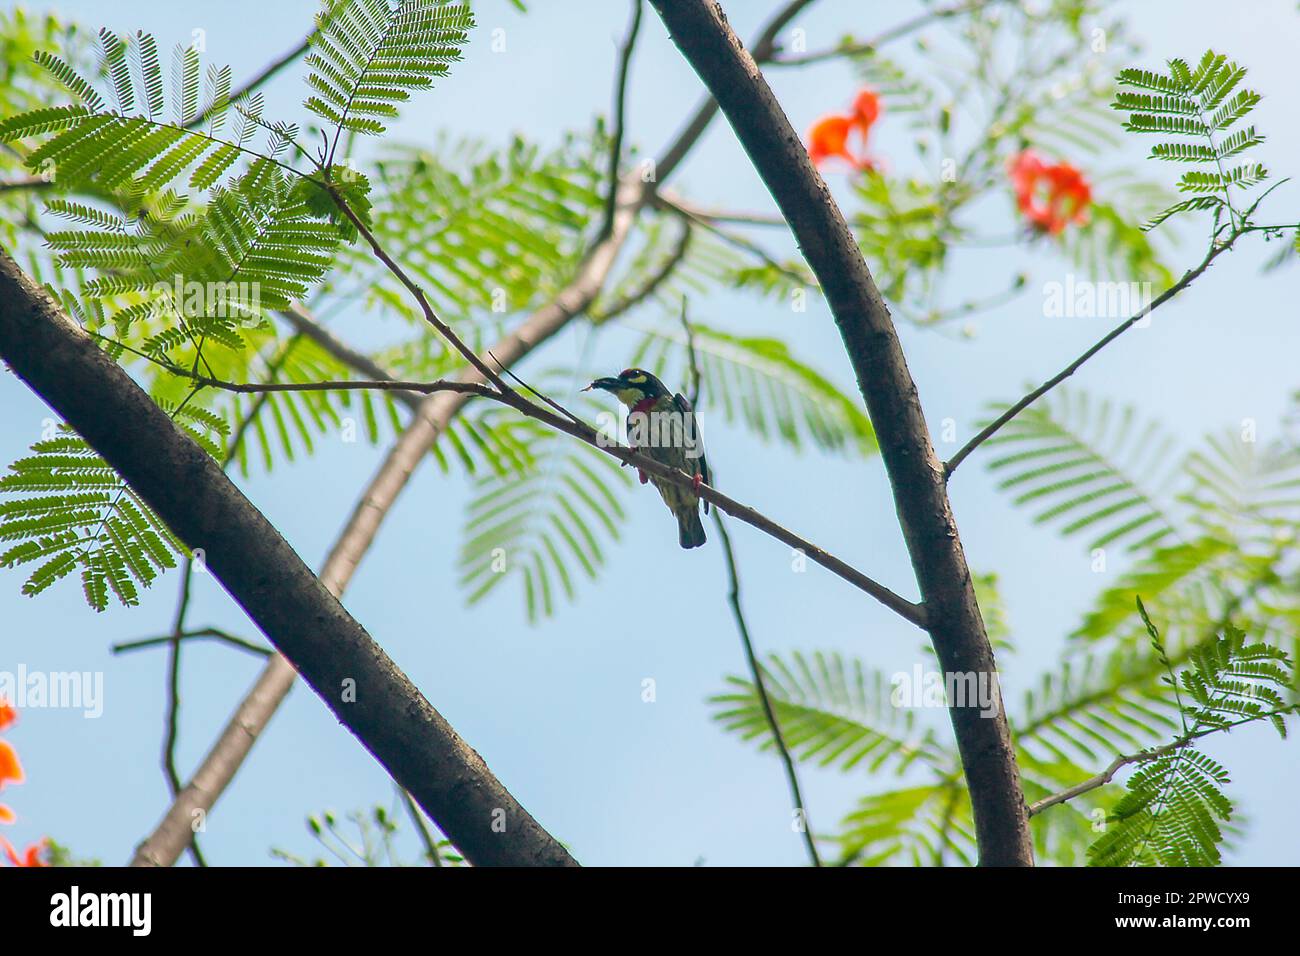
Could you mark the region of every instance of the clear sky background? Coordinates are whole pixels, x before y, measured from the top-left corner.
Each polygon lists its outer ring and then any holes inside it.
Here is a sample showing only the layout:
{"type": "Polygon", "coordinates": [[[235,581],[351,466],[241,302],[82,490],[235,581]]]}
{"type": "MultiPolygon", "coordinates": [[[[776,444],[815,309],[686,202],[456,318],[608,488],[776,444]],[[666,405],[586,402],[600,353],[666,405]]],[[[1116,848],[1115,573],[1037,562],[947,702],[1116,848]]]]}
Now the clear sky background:
{"type": "MultiPolygon", "coordinates": [[[[515,585],[470,609],[458,590],[456,561],[467,485],[425,463],[395,507],[344,602],[524,804],[586,864],[799,864],[803,858],[778,762],[715,727],[705,700],[745,666],[725,597],[725,573],[717,546],[680,552],[671,519],[650,489],[632,498],[630,521],[606,571],[549,622],[528,626],[515,585]],[[644,678],[657,681],[657,703],[641,702],[644,678]]],[[[109,644],[169,629],[178,577],[158,582],[138,609],[93,613],[71,578],[34,600],[19,594],[25,571],[0,572],[0,669],[103,671],[106,701],[97,721],[66,710],[28,710],[11,733],[30,778],[3,795],[22,819],[4,832],[21,845],[48,833],[81,855],[122,863],[160,818],[168,796],[158,762],[164,715],[165,653],[112,656],[109,644]]],[[[1136,405],[1190,443],[1206,432],[1255,418],[1263,442],[1273,436],[1297,384],[1299,269],[1259,275],[1273,248],[1252,241],[1218,262],[1196,286],[1086,367],[1073,384],[1136,405]]],[[[466,61],[435,92],[418,96],[391,136],[430,146],[441,131],[502,144],[513,131],[546,144],[607,110],[616,42],[625,27],[626,4],[591,0],[538,0],[524,17],[502,0],[485,0],[466,61]],[[487,41],[493,29],[505,29],[506,52],[492,54],[487,41]]],[[[1096,340],[1110,320],[1043,318],[1040,287],[1070,270],[1066,261],[1023,248],[957,256],[946,281],[963,298],[989,290],[1022,268],[1034,276],[1025,297],[975,319],[972,339],[903,327],[903,343],[931,425],[951,416],[963,441],[984,402],[1012,399],[1096,340]]],[[[297,687],[210,818],[203,848],[212,864],[270,864],[270,847],[313,853],[304,815],[393,802],[389,778],[305,686],[297,687]]],[[[881,463],[797,456],[716,421],[704,423],[719,484],[911,598],[916,594],[881,463]]],[[[1018,653],[1000,658],[1009,707],[1054,661],[1091,598],[1124,569],[1113,559],[1107,575],[1092,574],[1083,544],[1039,527],[998,493],[976,457],[952,484],[954,507],[972,568],[999,573],[1018,653]]],[[[893,673],[923,661],[920,633],[817,566],[794,575],[786,547],[733,521],[747,609],[759,651],[839,650],[893,673]]],[[[1279,175],[1300,175],[1296,69],[1300,18],[1293,0],[1251,0],[1235,5],[1157,0],[1119,5],[1151,64],[1214,47],[1250,67],[1249,85],[1266,95],[1253,120],[1270,138],[1257,156],[1279,175]]],[[[312,0],[183,2],[61,0],[51,6],[93,28],[153,31],[164,49],[205,29],[209,62],[230,63],[237,83],[294,44],[311,23],[312,0]]],[[[310,565],[318,566],[384,450],[327,439],[312,459],[240,483],[310,565]]],[[[1249,829],[1231,863],[1300,863],[1294,795],[1300,787],[1300,750],[1260,726],[1207,749],[1227,762],[1249,829]]],[[[700,99],[701,87],[649,7],[631,78],[629,137],[645,152],[661,148],[700,99]]],[[[856,391],[833,320],[819,301],[804,312],[722,291],[693,304],[702,320],[741,332],[778,332],[847,390],[856,391]]],[[[197,643],[186,653],[180,768],[192,770],[258,672],[260,659],[197,643]]],[[[717,120],[672,184],[703,204],[769,211],[773,204],[726,124],[717,120]]],[[[847,102],[856,86],[848,67],[835,63],[768,76],[797,129],[847,102]]],[[[821,0],[798,21],[815,49],[848,32],[868,36],[916,13],[916,3],[821,0]]],[[[18,380],[0,376],[0,460],[13,461],[37,438],[48,409],[18,380]]],[[[804,767],[804,788],[814,827],[831,828],[859,797],[891,782],[804,767]]],[[[190,621],[258,636],[212,577],[197,577],[190,621]]],[[[267,116],[301,119],[302,70],[291,67],[267,89],[267,116]]],[[[621,369],[635,338],[611,331],[596,344],[590,372],[621,369]]],[[[379,342],[401,331],[389,320],[350,315],[337,327],[358,342],[379,342]]],[[[775,0],[730,0],[727,11],[740,35],[751,38],[775,0]]],[[[549,344],[532,368],[576,362],[583,339],[574,331],[549,344]]],[[[908,156],[906,128],[884,119],[873,151],[908,156]]],[[[1177,273],[1201,258],[1199,232],[1192,228],[1169,262],[1177,273]]],[[[1276,219],[1297,216],[1300,188],[1274,192],[1276,219]]],[[[990,235],[1011,230],[1010,203],[990,209],[990,235]]],[[[1146,145],[1131,144],[1111,163],[1139,165],[1146,145]]],[[[1174,170],[1148,163],[1140,174],[1173,182],[1174,170]]],[[[769,230],[761,238],[789,255],[793,244],[769,230]]],[[[927,714],[947,740],[946,714],[927,714]]],[[[830,176],[833,191],[845,198],[845,178],[830,176]]]]}

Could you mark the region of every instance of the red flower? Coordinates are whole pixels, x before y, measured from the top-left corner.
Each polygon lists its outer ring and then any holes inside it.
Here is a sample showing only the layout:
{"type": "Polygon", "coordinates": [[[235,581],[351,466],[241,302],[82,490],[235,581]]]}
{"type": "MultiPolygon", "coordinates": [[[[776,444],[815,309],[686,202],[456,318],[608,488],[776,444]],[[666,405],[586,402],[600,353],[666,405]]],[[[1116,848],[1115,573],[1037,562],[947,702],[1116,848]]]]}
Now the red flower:
{"type": "Polygon", "coordinates": [[[830,157],[838,157],[847,161],[852,165],[857,166],[858,160],[847,148],[848,137],[854,126],[854,118],[838,115],[830,115],[819,120],[809,131],[809,156],[814,165],[818,166],[830,157]]]}
{"type": "Polygon", "coordinates": [[[42,852],[46,849],[47,841],[43,839],[28,847],[21,857],[9,841],[0,835],[0,845],[11,864],[16,867],[45,867],[49,865],[41,859],[42,852]]]}
{"type": "Polygon", "coordinates": [[[808,132],[809,156],[815,166],[819,166],[828,159],[836,157],[844,160],[857,170],[869,170],[874,168],[874,162],[865,155],[866,142],[871,127],[879,117],[881,108],[878,96],[870,89],[862,89],[855,98],[851,112],[847,114],[831,114],[817,121],[808,132]],[[848,144],[850,136],[855,132],[859,134],[861,141],[861,152],[857,154],[850,150],[848,144]]]}
{"type": "MultiPolygon", "coordinates": [[[[8,783],[21,783],[25,778],[23,770],[15,750],[8,742],[0,739],[0,791],[8,783]]],[[[0,699],[0,730],[10,726],[16,718],[16,710],[5,701],[0,699]]],[[[12,810],[4,804],[0,804],[0,823],[14,823],[15,816],[12,810]]]]}
{"type": "Polygon", "coordinates": [[[855,98],[853,108],[853,115],[863,127],[863,133],[864,137],[872,124],[874,124],[880,115],[881,109],[879,98],[874,91],[864,88],[855,98]]]}
{"type": "Polygon", "coordinates": [[[1015,193],[1018,208],[1033,228],[1055,235],[1062,232],[1068,223],[1081,224],[1087,221],[1087,208],[1092,199],[1090,184],[1079,170],[1066,162],[1049,165],[1031,150],[1024,150],[1008,162],[1008,175],[1015,193]]]}

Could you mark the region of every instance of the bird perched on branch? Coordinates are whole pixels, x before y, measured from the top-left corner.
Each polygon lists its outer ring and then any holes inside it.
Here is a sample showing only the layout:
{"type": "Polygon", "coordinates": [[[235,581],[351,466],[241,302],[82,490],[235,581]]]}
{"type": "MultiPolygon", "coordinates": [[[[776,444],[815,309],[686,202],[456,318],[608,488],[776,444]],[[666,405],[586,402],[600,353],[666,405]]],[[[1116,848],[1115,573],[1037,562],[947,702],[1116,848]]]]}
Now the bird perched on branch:
{"type": "MultiPolygon", "coordinates": [[[[610,392],[630,409],[628,417],[628,440],[630,445],[661,464],[679,469],[694,477],[694,489],[640,473],[641,483],[652,482],[679,522],[679,543],[685,549],[699,547],[707,541],[700,517],[698,489],[702,483],[711,483],[711,476],[697,425],[689,402],[682,394],[674,394],[653,374],[637,368],[628,368],[617,376],[597,379],[583,391],[594,389],[610,392]]],[[[708,513],[709,505],[706,500],[702,506],[708,513]]]]}

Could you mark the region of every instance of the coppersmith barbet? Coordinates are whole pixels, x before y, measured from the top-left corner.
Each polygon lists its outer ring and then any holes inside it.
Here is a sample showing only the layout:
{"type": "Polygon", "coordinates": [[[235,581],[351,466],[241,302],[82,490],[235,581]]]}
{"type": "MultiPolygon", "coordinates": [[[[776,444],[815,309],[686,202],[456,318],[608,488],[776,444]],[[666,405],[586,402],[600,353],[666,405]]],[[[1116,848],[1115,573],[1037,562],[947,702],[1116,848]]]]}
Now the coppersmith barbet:
{"type": "MultiPolygon", "coordinates": [[[[654,374],[636,368],[628,368],[615,377],[598,378],[585,390],[598,389],[610,392],[630,409],[627,427],[629,444],[664,465],[681,470],[695,477],[695,491],[703,483],[713,483],[690,402],[682,394],[673,394],[654,374]]],[[[707,542],[699,511],[700,497],[690,488],[658,479],[641,472],[641,482],[651,481],[678,520],[680,546],[685,549],[698,547],[707,542]]],[[[706,500],[702,506],[708,513],[709,505],[706,500]]]]}

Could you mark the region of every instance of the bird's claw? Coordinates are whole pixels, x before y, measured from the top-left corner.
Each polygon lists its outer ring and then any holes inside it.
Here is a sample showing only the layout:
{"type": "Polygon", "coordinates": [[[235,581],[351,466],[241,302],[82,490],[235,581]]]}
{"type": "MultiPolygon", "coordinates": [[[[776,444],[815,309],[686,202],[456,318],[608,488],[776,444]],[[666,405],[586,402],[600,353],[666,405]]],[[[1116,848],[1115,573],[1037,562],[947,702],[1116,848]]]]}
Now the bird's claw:
{"type": "Polygon", "coordinates": [[[641,485],[648,483],[648,477],[642,469],[638,468],[638,474],[641,485]]]}

